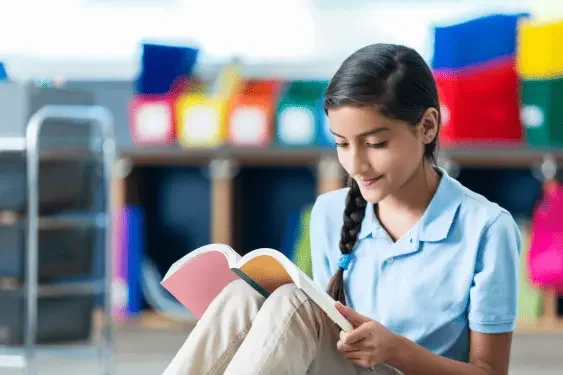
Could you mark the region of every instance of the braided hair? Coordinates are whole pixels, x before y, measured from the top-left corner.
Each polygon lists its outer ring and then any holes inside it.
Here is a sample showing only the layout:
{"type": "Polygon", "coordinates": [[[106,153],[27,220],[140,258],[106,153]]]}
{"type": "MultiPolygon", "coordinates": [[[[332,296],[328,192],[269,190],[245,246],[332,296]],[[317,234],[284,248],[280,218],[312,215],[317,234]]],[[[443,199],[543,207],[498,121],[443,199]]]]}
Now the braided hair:
{"type": "MultiPolygon", "coordinates": [[[[343,225],[341,231],[341,237],[339,245],[340,250],[343,255],[350,255],[356,243],[357,238],[365,213],[366,201],[361,194],[357,183],[353,178],[349,177],[347,183],[350,188],[346,198],[346,202],[343,217],[343,225]]],[[[343,274],[348,265],[343,265],[343,267],[339,267],[336,273],[332,278],[328,288],[328,294],[343,304],[346,304],[345,298],[343,274]]],[[[345,262],[349,258],[343,258],[345,262]]]]}
{"type": "MultiPolygon", "coordinates": [[[[379,43],[361,48],[346,59],[339,68],[330,82],[325,95],[324,106],[327,115],[329,110],[347,106],[377,108],[383,116],[404,121],[415,127],[419,123],[427,109],[433,108],[438,111],[440,123],[440,107],[437,89],[431,70],[419,53],[409,47],[391,44],[379,43]]],[[[349,190],[346,199],[339,247],[342,254],[338,269],[329,282],[327,293],[334,299],[346,305],[344,282],[344,273],[348,267],[365,214],[367,202],[362,196],[358,184],[352,177],[348,177],[349,190]]],[[[438,136],[433,141],[425,146],[424,156],[434,162],[438,136]]]]}

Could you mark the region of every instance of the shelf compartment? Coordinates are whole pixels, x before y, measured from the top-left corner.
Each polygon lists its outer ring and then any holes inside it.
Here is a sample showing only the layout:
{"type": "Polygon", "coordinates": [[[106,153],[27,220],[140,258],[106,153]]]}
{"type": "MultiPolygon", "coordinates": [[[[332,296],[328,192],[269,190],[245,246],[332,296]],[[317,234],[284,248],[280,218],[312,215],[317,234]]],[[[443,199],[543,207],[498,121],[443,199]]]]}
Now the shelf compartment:
{"type": "Polygon", "coordinates": [[[157,265],[159,271],[163,275],[174,262],[192,250],[211,242],[211,222],[210,207],[211,203],[210,180],[203,169],[199,167],[144,167],[137,168],[140,204],[144,212],[144,225],[147,229],[146,236],[146,256],[150,257],[157,265]]]}
{"type": "Polygon", "coordinates": [[[286,224],[286,219],[292,212],[305,206],[314,203],[317,192],[317,180],[313,169],[308,167],[262,167],[250,166],[241,168],[234,181],[234,217],[232,230],[234,247],[242,255],[256,248],[267,247],[281,249],[283,241],[283,229],[286,224]]]}

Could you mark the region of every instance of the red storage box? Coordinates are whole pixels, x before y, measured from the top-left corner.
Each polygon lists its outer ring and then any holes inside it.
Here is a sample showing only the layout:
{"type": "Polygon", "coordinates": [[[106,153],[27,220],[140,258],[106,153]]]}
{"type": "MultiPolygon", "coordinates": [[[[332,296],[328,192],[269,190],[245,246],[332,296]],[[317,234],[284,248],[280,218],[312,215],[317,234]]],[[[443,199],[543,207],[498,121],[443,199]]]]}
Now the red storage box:
{"type": "Polygon", "coordinates": [[[132,96],[129,106],[129,120],[131,136],[134,143],[140,146],[162,146],[172,144],[175,140],[175,118],[174,111],[176,98],[176,94],[156,94],[152,95],[146,94],[141,94],[132,96]]]}
{"type": "Polygon", "coordinates": [[[442,114],[442,127],[440,135],[440,143],[447,145],[470,144],[493,145],[504,144],[517,145],[521,143],[523,136],[523,132],[520,119],[519,80],[514,59],[509,59],[483,64],[479,66],[457,71],[434,71],[434,76],[437,84],[442,114]]]}

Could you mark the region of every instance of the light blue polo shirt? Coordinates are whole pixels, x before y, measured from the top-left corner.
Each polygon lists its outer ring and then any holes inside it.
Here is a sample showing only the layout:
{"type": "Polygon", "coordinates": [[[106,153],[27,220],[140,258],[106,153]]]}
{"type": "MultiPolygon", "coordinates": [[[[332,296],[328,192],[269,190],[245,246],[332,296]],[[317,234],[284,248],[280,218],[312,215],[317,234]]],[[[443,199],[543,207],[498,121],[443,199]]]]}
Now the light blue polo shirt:
{"type": "MultiPolygon", "coordinates": [[[[469,330],[485,333],[499,333],[513,331],[517,317],[517,302],[519,281],[521,240],[519,228],[508,211],[465,187],[441,169],[442,176],[437,190],[426,211],[413,228],[394,244],[376,217],[373,204],[368,203],[351,264],[344,275],[347,304],[356,311],[379,322],[392,331],[403,336],[437,354],[460,361],[469,361],[469,330]]],[[[341,253],[339,245],[347,188],[326,193],[318,197],[312,210],[310,226],[311,246],[314,279],[325,291],[331,277],[335,273],[341,253]]]]}

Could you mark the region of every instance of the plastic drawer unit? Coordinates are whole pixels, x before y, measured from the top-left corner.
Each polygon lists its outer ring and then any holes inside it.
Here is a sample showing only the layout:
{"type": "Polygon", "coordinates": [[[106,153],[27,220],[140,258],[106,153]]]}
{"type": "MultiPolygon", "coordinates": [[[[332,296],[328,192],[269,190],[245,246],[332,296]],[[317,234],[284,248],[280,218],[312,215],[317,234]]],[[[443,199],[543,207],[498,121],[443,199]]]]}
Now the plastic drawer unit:
{"type": "MultiPolygon", "coordinates": [[[[38,251],[38,277],[40,281],[44,281],[67,277],[88,277],[92,274],[96,228],[92,227],[59,227],[42,225],[39,230],[38,251]]],[[[14,223],[0,223],[0,263],[0,278],[15,278],[22,281],[25,277],[26,251],[26,241],[25,220],[19,220],[14,223]]]]}
{"type": "MultiPolygon", "coordinates": [[[[95,296],[79,295],[77,296],[38,296],[38,314],[36,340],[37,344],[51,344],[66,341],[80,341],[89,339],[91,333],[95,296]]],[[[0,345],[23,345],[25,314],[25,297],[22,290],[0,290],[0,337],[0,345]]]]}

